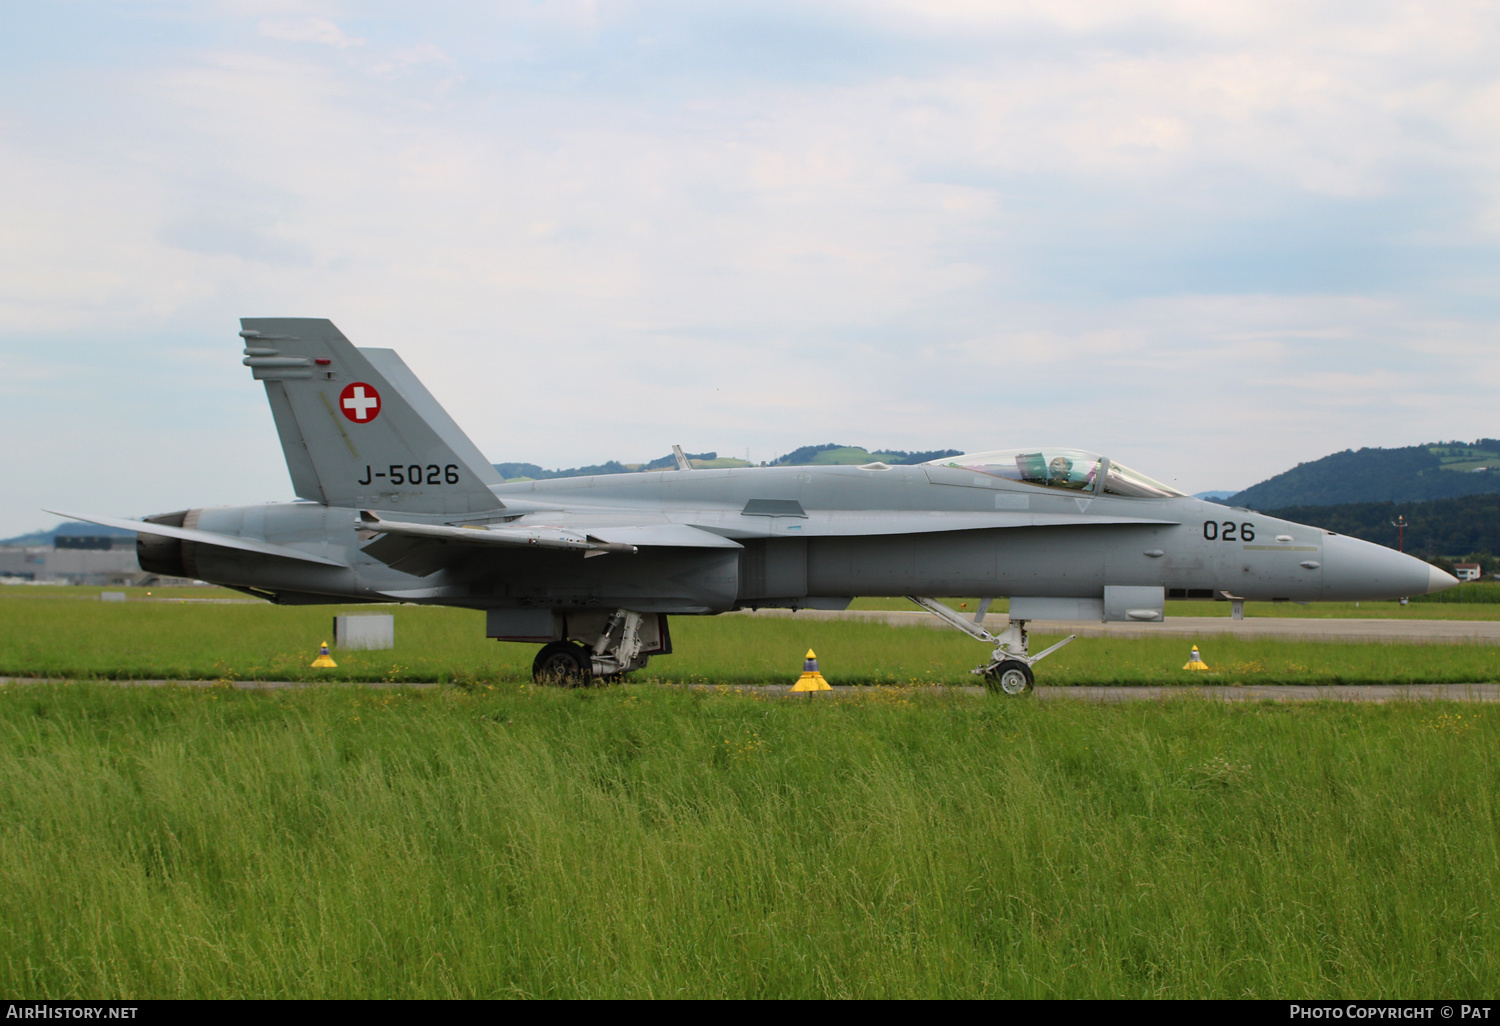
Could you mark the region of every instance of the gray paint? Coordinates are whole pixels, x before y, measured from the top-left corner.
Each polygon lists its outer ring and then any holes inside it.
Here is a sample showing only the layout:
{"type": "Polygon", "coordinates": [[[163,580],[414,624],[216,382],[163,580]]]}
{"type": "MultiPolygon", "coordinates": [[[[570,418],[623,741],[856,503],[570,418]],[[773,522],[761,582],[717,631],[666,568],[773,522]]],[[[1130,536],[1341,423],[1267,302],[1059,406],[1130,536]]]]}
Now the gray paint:
{"type": "Polygon", "coordinates": [[[747,606],[842,607],[854,595],[1012,596],[1012,610],[1043,618],[1137,619],[1161,607],[1165,588],[1293,600],[1384,598],[1430,591],[1451,581],[1419,560],[1318,529],[1191,498],[1133,498],[1041,487],[946,465],[794,467],[672,471],[505,483],[393,351],[356,349],[326,319],[244,319],[246,364],[264,382],[295,489],[307,502],[196,510],[164,516],[165,526],[133,523],[153,564],[285,602],[410,601],[487,609],[492,636],[556,639],[621,608],[647,614],[706,614],[747,606]],[[359,424],[336,412],[340,391],[360,381],[380,391],[380,411],[359,424]],[[391,484],[391,468],[421,466],[421,484],[391,484]],[[1254,541],[1229,540],[1247,524],[1254,541]],[[455,469],[431,478],[429,465],[455,469]]]}

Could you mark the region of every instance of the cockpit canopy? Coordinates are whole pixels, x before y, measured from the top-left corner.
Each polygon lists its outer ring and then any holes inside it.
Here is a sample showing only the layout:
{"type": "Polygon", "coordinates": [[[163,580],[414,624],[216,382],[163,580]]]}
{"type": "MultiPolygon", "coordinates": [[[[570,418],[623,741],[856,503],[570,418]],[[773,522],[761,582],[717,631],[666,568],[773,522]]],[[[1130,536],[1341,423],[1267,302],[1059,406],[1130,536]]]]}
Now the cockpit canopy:
{"type": "Polygon", "coordinates": [[[1076,449],[1047,448],[1043,449],[1010,449],[969,454],[929,461],[929,465],[959,468],[1035,486],[1062,489],[1093,494],[1153,498],[1182,497],[1184,493],[1095,453],[1076,449]]]}

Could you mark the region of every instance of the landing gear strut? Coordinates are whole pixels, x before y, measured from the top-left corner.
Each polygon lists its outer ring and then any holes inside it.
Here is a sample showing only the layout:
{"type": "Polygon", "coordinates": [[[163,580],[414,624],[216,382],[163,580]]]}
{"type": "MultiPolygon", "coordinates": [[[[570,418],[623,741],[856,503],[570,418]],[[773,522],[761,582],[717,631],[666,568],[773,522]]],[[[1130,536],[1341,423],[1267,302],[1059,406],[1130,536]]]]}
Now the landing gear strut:
{"type": "Polygon", "coordinates": [[[591,667],[594,676],[606,679],[617,679],[626,673],[642,668],[647,664],[649,657],[640,653],[643,646],[640,630],[643,618],[642,614],[620,608],[609,620],[592,646],[591,667]]]}
{"type": "Polygon", "coordinates": [[[1077,635],[1071,635],[1034,656],[1029,655],[1029,639],[1026,620],[1011,620],[1008,627],[996,636],[983,628],[982,621],[989,608],[990,600],[984,599],[973,621],[961,616],[949,607],[931,598],[907,596],[909,600],[936,615],[945,622],[971,636],[994,646],[990,661],[970,672],[983,677],[986,689],[1010,695],[1027,694],[1033,689],[1035,680],[1033,666],[1052,653],[1075,639],[1077,635]]]}
{"type": "Polygon", "coordinates": [[[533,663],[533,680],[541,684],[568,686],[587,686],[595,680],[612,681],[620,679],[626,673],[643,668],[650,658],[642,653],[643,641],[640,634],[643,617],[639,612],[619,609],[606,621],[602,631],[589,647],[572,640],[555,641],[543,647],[533,663]]]}

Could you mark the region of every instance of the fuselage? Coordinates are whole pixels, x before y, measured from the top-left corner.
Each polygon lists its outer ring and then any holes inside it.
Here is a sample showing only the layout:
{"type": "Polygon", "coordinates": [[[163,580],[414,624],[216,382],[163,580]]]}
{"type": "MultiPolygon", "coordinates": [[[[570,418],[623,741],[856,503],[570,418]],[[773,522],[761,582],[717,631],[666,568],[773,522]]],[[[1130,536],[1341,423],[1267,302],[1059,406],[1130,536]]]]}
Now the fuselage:
{"type": "Polygon", "coordinates": [[[1412,556],[1309,526],[1188,497],[1132,497],[1045,488],[949,466],[791,467],[655,472],[507,483],[490,488],[503,507],[484,516],[394,513],[406,521],[438,524],[578,527],[608,539],[609,525],[684,524],[738,543],[737,549],[641,546],[637,552],[586,557],[576,552],[525,549],[452,553],[396,568],[363,551],[370,541],[353,508],[307,502],[190,510],[181,526],[266,541],[333,559],[346,568],[296,563],[182,541],[142,538],[142,565],[152,569],[254,591],[284,602],[408,601],[493,609],[521,607],[636,609],[644,612],[705,614],[752,606],[836,606],[854,596],[957,595],[1095,599],[1107,588],[1162,588],[1167,598],[1235,597],[1253,600],[1328,601],[1395,598],[1445,588],[1453,579],[1412,556]]]}

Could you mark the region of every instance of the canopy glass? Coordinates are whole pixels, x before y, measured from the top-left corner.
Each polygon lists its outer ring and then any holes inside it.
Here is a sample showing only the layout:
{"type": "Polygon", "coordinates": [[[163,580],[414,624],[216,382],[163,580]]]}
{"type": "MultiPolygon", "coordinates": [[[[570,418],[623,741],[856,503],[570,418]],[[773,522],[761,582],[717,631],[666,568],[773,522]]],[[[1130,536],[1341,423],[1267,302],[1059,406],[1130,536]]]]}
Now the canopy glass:
{"type": "Polygon", "coordinates": [[[1100,490],[1101,480],[1103,494],[1134,497],[1180,497],[1184,494],[1143,474],[1088,451],[1062,448],[1010,449],[970,454],[930,461],[930,465],[954,467],[1015,481],[1032,486],[1054,488],[1094,494],[1100,490]]]}

